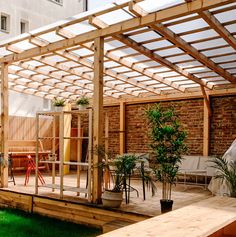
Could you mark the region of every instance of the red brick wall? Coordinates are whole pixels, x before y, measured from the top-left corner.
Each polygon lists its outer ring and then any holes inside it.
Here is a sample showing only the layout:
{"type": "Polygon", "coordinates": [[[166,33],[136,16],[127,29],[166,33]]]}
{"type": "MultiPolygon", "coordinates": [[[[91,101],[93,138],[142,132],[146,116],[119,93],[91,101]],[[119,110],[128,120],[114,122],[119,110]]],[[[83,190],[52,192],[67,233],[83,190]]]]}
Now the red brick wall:
{"type": "Polygon", "coordinates": [[[226,97],[216,97],[211,99],[212,114],[211,123],[210,150],[210,154],[217,155],[223,155],[233,141],[236,137],[236,96],[230,96],[226,97]]]}
{"type": "MultiPolygon", "coordinates": [[[[163,107],[171,106],[175,107],[176,111],[179,115],[180,120],[185,130],[187,131],[188,135],[186,142],[189,149],[189,154],[202,154],[203,147],[202,143],[203,129],[203,103],[202,99],[195,99],[193,100],[187,100],[167,102],[163,102],[161,103],[163,107]]],[[[148,133],[147,120],[145,116],[145,109],[154,104],[139,104],[135,105],[126,105],[126,146],[127,152],[146,152],[150,151],[149,145],[151,141],[148,137],[148,133]]]]}
{"type": "MultiPolygon", "coordinates": [[[[210,155],[223,155],[224,153],[236,137],[236,96],[228,96],[226,97],[217,97],[211,98],[212,116],[211,120],[210,149],[210,155]]],[[[174,106],[179,116],[181,123],[188,134],[186,142],[188,149],[188,153],[192,155],[202,155],[203,151],[203,99],[191,99],[189,100],[175,101],[161,102],[162,106],[174,106]]],[[[126,105],[126,152],[149,152],[150,150],[149,146],[150,140],[147,133],[148,129],[147,125],[147,121],[144,113],[146,109],[155,103],[151,103],[145,104],[126,105]]],[[[119,112],[120,114],[119,106],[114,106],[112,107],[105,107],[104,114],[107,113],[109,118],[109,149],[115,153],[119,153],[119,112]]],[[[73,124],[76,124],[74,120],[73,124]]]]}

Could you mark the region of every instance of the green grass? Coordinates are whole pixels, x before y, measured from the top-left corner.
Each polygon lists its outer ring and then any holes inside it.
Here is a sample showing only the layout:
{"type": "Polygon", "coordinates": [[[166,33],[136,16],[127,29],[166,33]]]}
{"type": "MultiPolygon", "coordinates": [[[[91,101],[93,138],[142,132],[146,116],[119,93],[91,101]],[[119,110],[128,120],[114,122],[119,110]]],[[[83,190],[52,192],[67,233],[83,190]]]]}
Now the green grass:
{"type": "Polygon", "coordinates": [[[93,228],[72,223],[58,220],[33,214],[23,212],[18,210],[6,209],[0,209],[0,236],[3,237],[92,237],[101,234],[100,230],[93,228]]]}

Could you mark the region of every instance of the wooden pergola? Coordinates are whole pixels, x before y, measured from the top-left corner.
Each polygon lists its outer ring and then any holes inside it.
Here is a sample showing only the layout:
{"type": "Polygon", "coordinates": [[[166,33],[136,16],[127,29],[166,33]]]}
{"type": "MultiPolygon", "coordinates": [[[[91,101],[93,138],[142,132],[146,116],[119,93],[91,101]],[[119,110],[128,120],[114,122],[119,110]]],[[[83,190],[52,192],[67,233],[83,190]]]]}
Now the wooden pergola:
{"type": "MultiPolygon", "coordinates": [[[[208,155],[209,126],[210,108],[209,95],[218,94],[235,94],[236,68],[236,0],[170,0],[166,1],[148,0],[123,0],[116,3],[111,4],[98,11],[89,11],[56,23],[22,35],[0,45],[1,83],[1,99],[2,151],[6,161],[8,156],[8,89],[51,99],[55,97],[62,97],[72,101],[83,95],[93,98],[94,118],[94,129],[93,133],[94,145],[102,144],[102,130],[100,124],[103,124],[103,104],[117,103],[121,104],[121,131],[124,124],[122,113],[126,101],[153,101],[176,97],[180,98],[191,97],[201,94],[205,100],[204,115],[204,154],[208,155]]],[[[94,168],[93,193],[93,201],[97,202],[101,196],[101,177],[99,169],[94,168]]],[[[7,168],[2,168],[1,178],[2,184],[6,188],[8,181],[7,168]]],[[[93,163],[98,163],[100,158],[94,155],[93,163]]],[[[124,138],[121,132],[121,145],[124,138]]]]}

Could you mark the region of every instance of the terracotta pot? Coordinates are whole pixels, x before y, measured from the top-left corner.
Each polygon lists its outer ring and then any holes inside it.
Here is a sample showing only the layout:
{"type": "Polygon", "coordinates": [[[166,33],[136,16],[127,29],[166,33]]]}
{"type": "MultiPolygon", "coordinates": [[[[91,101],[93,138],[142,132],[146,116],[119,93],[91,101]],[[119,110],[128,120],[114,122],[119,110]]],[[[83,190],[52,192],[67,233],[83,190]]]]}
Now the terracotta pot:
{"type": "Polygon", "coordinates": [[[171,211],[172,211],[173,201],[174,200],[170,200],[162,199],[160,200],[161,208],[161,213],[165,213],[171,211]]]}
{"type": "Polygon", "coordinates": [[[121,204],[123,199],[123,192],[116,192],[108,190],[105,190],[102,196],[102,202],[104,207],[110,207],[115,208],[120,207],[121,204]]]}

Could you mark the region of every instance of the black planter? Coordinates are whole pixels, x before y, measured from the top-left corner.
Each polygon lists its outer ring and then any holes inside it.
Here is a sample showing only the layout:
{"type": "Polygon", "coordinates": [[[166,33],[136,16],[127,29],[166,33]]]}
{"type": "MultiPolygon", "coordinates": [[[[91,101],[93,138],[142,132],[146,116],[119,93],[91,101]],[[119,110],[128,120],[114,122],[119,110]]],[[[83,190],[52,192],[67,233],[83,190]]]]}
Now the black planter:
{"type": "Polygon", "coordinates": [[[173,201],[174,200],[170,200],[162,199],[160,200],[161,208],[161,213],[165,213],[171,211],[172,211],[173,201]]]}

